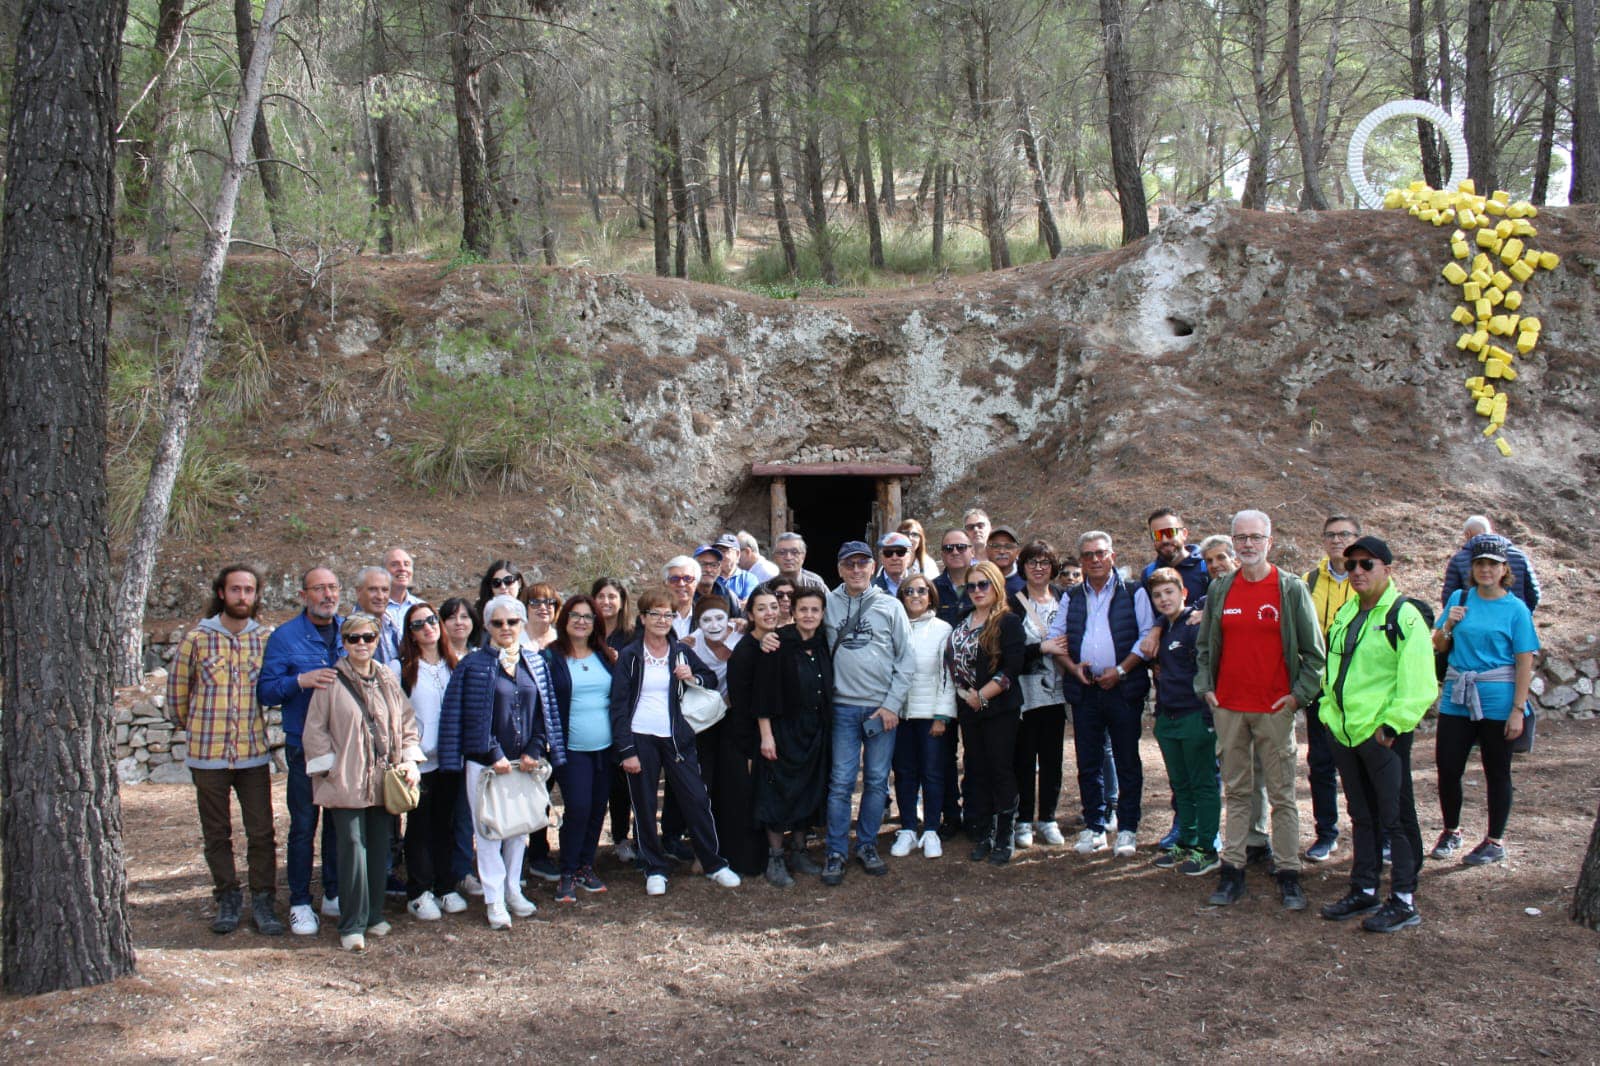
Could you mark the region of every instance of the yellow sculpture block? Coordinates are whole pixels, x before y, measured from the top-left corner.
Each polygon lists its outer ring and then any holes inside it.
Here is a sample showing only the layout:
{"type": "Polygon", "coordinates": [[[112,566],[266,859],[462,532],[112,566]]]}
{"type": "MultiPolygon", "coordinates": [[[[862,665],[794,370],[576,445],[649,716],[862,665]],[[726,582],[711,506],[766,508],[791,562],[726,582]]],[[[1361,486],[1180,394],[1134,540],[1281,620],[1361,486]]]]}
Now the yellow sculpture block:
{"type": "Polygon", "coordinates": [[[1541,252],[1539,258],[1539,267],[1547,271],[1554,270],[1560,263],[1560,259],[1559,255],[1549,252],[1541,252]]]}
{"type": "Polygon", "coordinates": [[[1457,188],[1458,192],[1473,196],[1476,193],[1475,182],[1472,178],[1467,178],[1458,182],[1457,188]]]}
{"type": "Polygon", "coordinates": [[[1494,229],[1483,228],[1476,231],[1475,241],[1478,246],[1484,248],[1497,248],[1500,243],[1501,239],[1494,229]]]}
{"type": "Polygon", "coordinates": [[[1526,354],[1532,351],[1536,347],[1538,340],[1538,333],[1533,331],[1525,331],[1519,334],[1516,344],[1517,351],[1522,354],[1526,354]]]}
{"type": "Polygon", "coordinates": [[[1470,269],[1473,271],[1484,271],[1486,274],[1491,271],[1492,264],[1489,255],[1484,252],[1480,252],[1475,255],[1470,269]]]}
{"type": "Polygon", "coordinates": [[[1513,285],[1512,277],[1504,271],[1496,271],[1490,279],[1492,285],[1503,293],[1513,285]]]}
{"type": "Polygon", "coordinates": [[[1499,287],[1491,285],[1484,293],[1484,298],[1488,300],[1492,307],[1497,306],[1501,303],[1504,297],[1504,290],[1499,287]]]}
{"type": "Polygon", "coordinates": [[[1471,253],[1469,245],[1463,240],[1452,241],[1451,248],[1453,257],[1458,260],[1464,260],[1468,258],[1471,253]]]}
{"type": "Polygon", "coordinates": [[[1475,352],[1481,352],[1488,345],[1488,336],[1486,330],[1480,329],[1473,334],[1472,343],[1468,346],[1475,352]]]}
{"type": "Polygon", "coordinates": [[[1512,456],[1512,449],[1508,442],[1503,438],[1497,438],[1495,443],[1501,455],[1507,457],[1512,456]]]}
{"type": "Polygon", "coordinates": [[[1507,315],[1491,315],[1488,327],[1488,331],[1492,334],[1502,336],[1508,335],[1512,332],[1507,315]]]}
{"type": "Polygon", "coordinates": [[[1503,206],[1509,204],[1510,200],[1509,193],[1504,190],[1496,190],[1490,194],[1491,201],[1501,204],[1503,206]]]}
{"type": "Polygon", "coordinates": [[[1519,260],[1523,252],[1525,242],[1513,236],[1505,242],[1499,255],[1501,263],[1508,266],[1519,260]]]}
{"type": "Polygon", "coordinates": [[[1537,333],[1542,329],[1542,323],[1540,319],[1534,316],[1528,316],[1520,320],[1520,329],[1537,333]]]}
{"type": "Polygon", "coordinates": [[[1484,417],[1490,417],[1493,412],[1493,401],[1488,398],[1480,398],[1475,405],[1475,409],[1477,414],[1484,417]]]}
{"type": "Polygon", "coordinates": [[[1453,262],[1445,264],[1441,272],[1443,277],[1453,285],[1461,285],[1467,280],[1468,274],[1459,264],[1453,262]]]}
{"type": "Polygon", "coordinates": [[[1469,326],[1473,324],[1475,320],[1472,310],[1463,305],[1457,305],[1451,316],[1452,320],[1458,324],[1464,326],[1469,326]]]}
{"type": "Polygon", "coordinates": [[[1484,376],[1489,379],[1501,379],[1505,376],[1506,364],[1497,359],[1491,359],[1486,360],[1484,376]]]}
{"type": "Polygon", "coordinates": [[[1521,291],[1512,290],[1507,293],[1503,302],[1503,306],[1508,310],[1516,311],[1520,306],[1523,298],[1521,291]]]}
{"type": "Polygon", "coordinates": [[[1463,298],[1470,302],[1474,302],[1481,298],[1482,294],[1482,287],[1479,282],[1469,281],[1462,285],[1463,294],[1463,298]]]}
{"type": "Polygon", "coordinates": [[[1527,281],[1533,275],[1533,268],[1528,265],[1526,261],[1520,259],[1509,265],[1508,272],[1518,283],[1527,281]]]}
{"type": "Polygon", "coordinates": [[[1457,210],[1456,221],[1465,230],[1471,230],[1477,228],[1480,221],[1470,206],[1463,205],[1457,210]]]}
{"type": "Polygon", "coordinates": [[[1486,320],[1491,316],[1494,305],[1487,297],[1482,297],[1475,301],[1475,312],[1478,319],[1482,320],[1486,320]]]}

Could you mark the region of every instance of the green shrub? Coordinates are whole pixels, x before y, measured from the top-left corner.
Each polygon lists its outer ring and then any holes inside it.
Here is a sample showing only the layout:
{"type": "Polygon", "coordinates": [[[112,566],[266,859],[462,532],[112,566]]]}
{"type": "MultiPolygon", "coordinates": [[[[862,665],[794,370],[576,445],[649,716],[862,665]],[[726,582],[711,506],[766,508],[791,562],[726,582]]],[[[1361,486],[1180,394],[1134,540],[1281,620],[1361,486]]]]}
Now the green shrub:
{"type": "MultiPolygon", "coordinates": [[[[204,531],[210,518],[219,511],[235,507],[237,495],[255,490],[258,481],[244,464],[218,450],[207,432],[192,435],[184,454],[173,489],[167,523],[167,534],[189,536],[204,531]]],[[[124,542],[131,536],[148,484],[153,447],[133,447],[112,456],[108,463],[108,502],[112,534],[124,542]]]]}

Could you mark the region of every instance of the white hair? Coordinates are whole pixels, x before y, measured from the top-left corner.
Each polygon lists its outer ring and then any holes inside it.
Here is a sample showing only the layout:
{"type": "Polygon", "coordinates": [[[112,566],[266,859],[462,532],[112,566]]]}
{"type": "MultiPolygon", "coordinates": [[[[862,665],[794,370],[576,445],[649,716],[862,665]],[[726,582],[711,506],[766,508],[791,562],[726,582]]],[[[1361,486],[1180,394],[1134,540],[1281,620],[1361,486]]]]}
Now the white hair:
{"type": "Polygon", "coordinates": [[[1485,515],[1472,515],[1465,522],[1463,533],[1468,538],[1481,534],[1493,532],[1490,521],[1485,515]]]}
{"type": "Polygon", "coordinates": [[[741,530],[736,535],[739,545],[743,549],[747,549],[759,553],[759,544],[755,537],[747,531],[741,530]]]}
{"type": "Polygon", "coordinates": [[[355,585],[358,589],[362,587],[369,576],[376,574],[392,582],[392,578],[387,569],[381,566],[371,565],[362,568],[357,574],[355,580],[355,585]]]}
{"type": "Polygon", "coordinates": [[[1234,513],[1230,523],[1230,532],[1235,532],[1241,520],[1255,520],[1261,522],[1265,527],[1265,533],[1270,537],[1272,530],[1272,525],[1270,517],[1262,511],[1253,509],[1247,509],[1234,513]]]}
{"type": "Polygon", "coordinates": [[[515,597],[499,594],[492,598],[485,604],[483,612],[483,620],[486,626],[497,610],[509,610],[519,619],[525,623],[528,617],[525,605],[515,597]]]}
{"type": "Polygon", "coordinates": [[[1235,557],[1235,551],[1230,537],[1222,534],[1213,534],[1203,539],[1198,546],[1202,557],[1219,548],[1224,549],[1229,557],[1235,557]]]}
{"type": "Polygon", "coordinates": [[[686,555],[678,555],[667,561],[663,566],[661,572],[661,579],[663,584],[667,584],[671,570],[680,569],[688,569],[693,575],[694,583],[698,584],[702,576],[702,567],[693,557],[686,555]]]}
{"type": "Polygon", "coordinates": [[[1108,549],[1113,548],[1113,539],[1109,533],[1098,530],[1091,530],[1080,535],[1077,539],[1077,548],[1080,554],[1088,543],[1101,540],[1105,541],[1108,549]]]}
{"type": "Polygon", "coordinates": [[[805,542],[803,536],[795,532],[783,532],[775,538],[774,544],[786,542],[798,542],[803,550],[805,549],[805,542]]]}

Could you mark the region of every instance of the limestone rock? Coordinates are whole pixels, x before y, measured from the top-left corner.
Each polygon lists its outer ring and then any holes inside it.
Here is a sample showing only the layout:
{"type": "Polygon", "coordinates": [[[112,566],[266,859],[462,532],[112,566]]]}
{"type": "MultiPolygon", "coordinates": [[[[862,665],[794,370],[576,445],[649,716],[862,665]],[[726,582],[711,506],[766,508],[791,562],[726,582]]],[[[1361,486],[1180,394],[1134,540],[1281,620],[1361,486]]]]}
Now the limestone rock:
{"type": "Polygon", "coordinates": [[[1535,697],[1542,696],[1546,690],[1546,683],[1543,677],[1536,675],[1530,680],[1530,693],[1535,697]]]}
{"type": "Polygon", "coordinates": [[[1544,696],[1541,702],[1547,707],[1557,709],[1564,708],[1574,703],[1580,698],[1580,694],[1570,685],[1559,685],[1544,696]]]}
{"type": "Polygon", "coordinates": [[[147,779],[148,775],[141,763],[130,757],[117,760],[117,769],[119,782],[126,785],[138,784],[147,779]]]}
{"type": "Polygon", "coordinates": [[[1593,658],[1582,660],[1576,667],[1580,675],[1593,679],[1600,678],[1600,660],[1593,658]]]}
{"type": "Polygon", "coordinates": [[[1545,672],[1559,684],[1563,685],[1571,683],[1578,677],[1578,671],[1570,662],[1551,658],[1545,665],[1545,672]]]}
{"type": "Polygon", "coordinates": [[[170,762],[151,769],[149,779],[152,783],[167,784],[192,784],[192,775],[187,766],[181,763],[170,762]]]}
{"type": "Polygon", "coordinates": [[[1581,696],[1590,696],[1594,691],[1595,682],[1587,677],[1580,677],[1573,683],[1573,687],[1581,696]]]}

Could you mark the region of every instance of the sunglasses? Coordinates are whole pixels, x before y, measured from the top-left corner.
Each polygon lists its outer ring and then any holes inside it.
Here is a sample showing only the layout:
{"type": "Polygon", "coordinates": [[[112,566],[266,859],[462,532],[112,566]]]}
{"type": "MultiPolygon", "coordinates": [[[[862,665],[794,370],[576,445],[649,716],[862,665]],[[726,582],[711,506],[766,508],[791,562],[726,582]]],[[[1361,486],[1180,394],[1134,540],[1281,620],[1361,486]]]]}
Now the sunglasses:
{"type": "Polygon", "coordinates": [[[1171,527],[1169,528],[1152,530],[1151,534],[1154,541],[1158,542],[1163,541],[1176,539],[1178,535],[1185,527],[1171,527]]]}
{"type": "Polygon", "coordinates": [[[794,593],[787,591],[777,591],[773,593],[775,598],[781,601],[793,600],[794,593]]]}
{"type": "Polygon", "coordinates": [[[1348,573],[1354,573],[1358,567],[1362,570],[1368,572],[1372,572],[1379,564],[1378,560],[1371,558],[1362,558],[1358,559],[1344,559],[1344,570],[1348,573]]]}
{"type": "Polygon", "coordinates": [[[984,579],[966,583],[964,587],[967,593],[978,592],[987,592],[992,588],[992,584],[988,579],[984,579]]]}
{"type": "Polygon", "coordinates": [[[975,530],[987,528],[988,523],[982,522],[974,522],[970,523],[966,523],[963,527],[967,530],[975,530]]]}
{"type": "Polygon", "coordinates": [[[903,557],[907,555],[909,549],[902,547],[889,547],[880,550],[885,557],[903,557]]]}
{"type": "Polygon", "coordinates": [[[908,587],[903,590],[903,595],[909,597],[913,596],[925,598],[929,596],[929,591],[927,587],[918,586],[916,587],[908,587]]]}
{"type": "Polygon", "coordinates": [[[537,598],[530,601],[530,605],[535,607],[554,608],[560,606],[560,600],[552,598],[537,598]]]}
{"type": "Polygon", "coordinates": [[[378,638],[378,634],[374,632],[369,631],[365,632],[351,634],[344,637],[345,644],[368,644],[377,642],[378,638]]]}
{"type": "Polygon", "coordinates": [[[667,580],[669,584],[692,584],[696,583],[696,578],[687,574],[670,575],[667,580]]]}
{"type": "Polygon", "coordinates": [[[418,632],[426,628],[431,626],[435,627],[439,625],[439,620],[437,616],[430,616],[423,618],[415,619],[409,623],[409,629],[413,632],[418,632]]]}
{"type": "Polygon", "coordinates": [[[523,624],[521,619],[511,618],[513,619],[492,619],[487,623],[493,629],[514,628],[523,624]]]}
{"type": "Polygon", "coordinates": [[[508,576],[493,578],[490,582],[490,587],[495,589],[506,588],[519,584],[521,580],[519,575],[508,576]]]}
{"type": "Polygon", "coordinates": [[[1104,549],[1100,550],[1087,550],[1080,553],[1080,558],[1086,561],[1091,561],[1098,560],[1110,557],[1113,554],[1111,550],[1104,549]]]}
{"type": "Polygon", "coordinates": [[[970,544],[947,544],[941,546],[941,550],[945,553],[953,554],[972,550],[970,544]]]}

